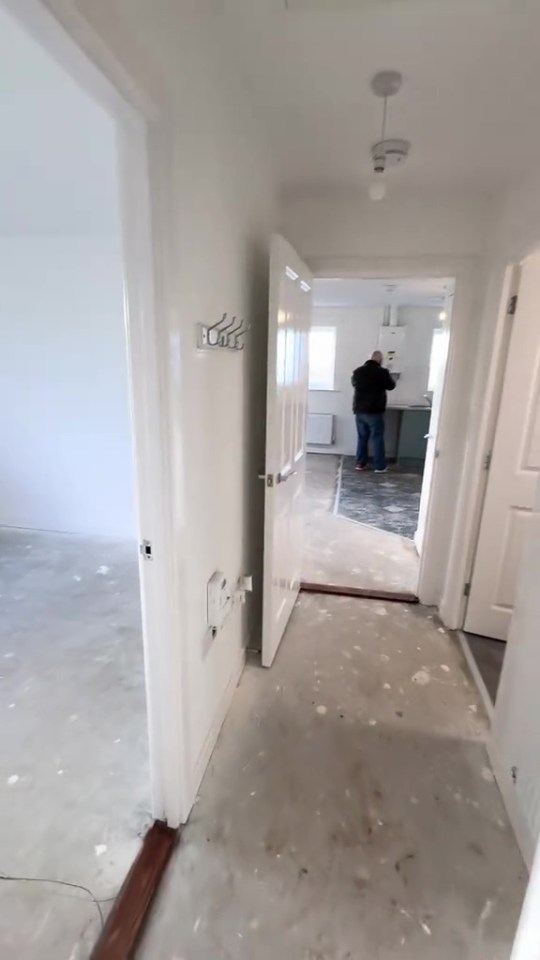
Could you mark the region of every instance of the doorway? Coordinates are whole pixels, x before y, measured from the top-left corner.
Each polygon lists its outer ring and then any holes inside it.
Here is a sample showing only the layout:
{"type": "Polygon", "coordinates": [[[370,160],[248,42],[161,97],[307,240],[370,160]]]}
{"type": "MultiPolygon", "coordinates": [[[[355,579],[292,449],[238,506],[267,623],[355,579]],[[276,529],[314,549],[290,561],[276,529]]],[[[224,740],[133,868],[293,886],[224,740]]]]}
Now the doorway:
{"type": "Polygon", "coordinates": [[[467,650],[491,707],[495,704],[516,597],[519,575],[526,545],[538,527],[537,494],[540,475],[540,417],[538,400],[540,387],[540,341],[537,322],[538,304],[540,300],[540,256],[538,252],[526,258],[519,267],[511,268],[511,292],[504,291],[500,313],[502,329],[494,352],[493,365],[497,373],[496,386],[488,400],[492,408],[492,422],[488,448],[484,457],[483,496],[472,569],[467,589],[467,603],[464,626],[467,650]]]}
{"type": "Polygon", "coordinates": [[[180,819],[180,797],[169,790],[161,752],[171,742],[157,732],[169,709],[161,653],[168,640],[169,603],[165,551],[148,564],[163,541],[160,517],[169,504],[161,462],[162,436],[155,424],[159,401],[149,239],[149,204],[144,127],[42,7],[29,3],[23,8],[30,32],[1,8],[2,113],[9,146],[2,154],[2,181],[11,185],[1,204],[2,466],[0,488],[0,572],[3,610],[0,659],[2,723],[2,925],[0,939],[18,956],[89,953],[134,858],[151,818],[160,817],[176,827],[180,819]],[[137,202],[126,206],[129,190],[136,192],[137,202]],[[147,701],[146,694],[153,686],[160,696],[147,701]],[[105,110],[108,96],[116,105],[105,110]]]}
{"type": "Polygon", "coordinates": [[[448,350],[454,289],[452,278],[409,278],[315,279],[313,286],[313,310],[310,337],[310,380],[307,437],[307,545],[304,577],[311,582],[402,594],[416,595],[436,449],[435,445],[448,350]],[[358,436],[353,412],[351,374],[379,349],[397,386],[388,394],[385,418],[385,439],[388,470],[384,475],[374,472],[371,445],[366,471],[356,470],[358,436]]]}

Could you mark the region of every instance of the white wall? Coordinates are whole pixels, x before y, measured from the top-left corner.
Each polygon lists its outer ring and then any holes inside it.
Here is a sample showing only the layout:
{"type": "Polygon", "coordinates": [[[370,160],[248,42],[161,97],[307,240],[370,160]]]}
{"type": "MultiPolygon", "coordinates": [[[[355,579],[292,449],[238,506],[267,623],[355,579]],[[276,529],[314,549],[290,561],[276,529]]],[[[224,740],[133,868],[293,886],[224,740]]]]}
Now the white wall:
{"type": "Polygon", "coordinates": [[[0,157],[0,348],[0,525],[120,537],[136,537],[133,471],[123,301],[123,268],[119,235],[117,161],[114,123],[45,52],[0,8],[0,116],[4,145],[0,157]]]}
{"type": "Polygon", "coordinates": [[[4,9],[0,2],[0,125],[3,132],[0,160],[0,234],[15,236],[41,236],[118,235],[118,212],[114,126],[110,118],[44,49],[35,42],[4,9]]]}
{"type": "Polygon", "coordinates": [[[497,256],[503,256],[515,261],[519,260],[540,247],[540,177],[537,174],[507,188],[496,206],[496,216],[494,228],[490,236],[489,248],[497,256]]]}
{"type": "MultiPolygon", "coordinates": [[[[356,429],[352,411],[352,395],[351,376],[354,368],[364,363],[378,346],[379,331],[383,320],[383,307],[354,306],[333,308],[315,306],[313,310],[313,326],[336,326],[336,359],[334,391],[309,391],[309,411],[313,413],[332,413],[335,417],[336,442],[330,452],[352,456],[356,450],[356,429]]],[[[409,307],[398,307],[397,322],[406,327],[401,375],[395,390],[388,394],[389,407],[395,404],[424,403],[423,395],[427,389],[433,329],[439,326],[438,310],[430,307],[409,307]]],[[[397,421],[390,411],[387,415],[387,448],[390,455],[394,455],[397,421]]]]}
{"type": "Polygon", "coordinates": [[[133,474],[123,313],[122,267],[118,239],[101,237],[18,237],[0,237],[0,525],[124,537],[135,537],[133,474]]]}
{"type": "Polygon", "coordinates": [[[312,320],[314,326],[336,326],[336,346],[335,389],[331,391],[309,391],[308,410],[313,413],[332,413],[335,417],[335,443],[330,452],[351,455],[356,451],[356,429],[352,412],[352,396],[351,375],[354,368],[364,362],[377,346],[377,336],[383,317],[383,307],[343,307],[331,308],[314,306],[312,320]]]}
{"type": "Polygon", "coordinates": [[[163,363],[163,394],[168,413],[171,480],[175,496],[173,525],[176,543],[174,598],[178,620],[177,646],[181,653],[169,670],[177,670],[178,706],[188,730],[187,755],[177,760],[187,768],[192,799],[236,686],[248,642],[260,642],[260,593],[244,608],[235,610],[214,642],[209,638],[206,621],[206,583],[216,569],[222,569],[234,584],[241,573],[254,573],[259,591],[264,489],[257,476],[264,464],[265,402],[265,352],[267,315],[269,235],[276,226],[276,201],[270,158],[258,120],[224,41],[222,20],[203,16],[201,3],[130,0],[47,0],[63,21],[73,26],[73,9],[83,16],[104,46],[101,62],[130,95],[135,81],[135,103],[143,96],[151,100],[154,119],[150,131],[151,188],[158,269],[158,320],[162,334],[159,345],[163,363]],[[196,323],[216,321],[225,311],[246,319],[252,326],[244,353],[202,353],[196,349],[196,323]]]}
{"type": "MultiPolygon", "coordinates": [[[[175,374],[171,387],[177,490],[185,476],[185,486],[177,504],[178,544],[185,575],[186,640],[188,644],[190,759],[195,790],[234,692],[247,646],[260,647],[264,486],[257,478],[264,464],[269,238],[275,226],[275,195],[262,135],[246,101],[246,92],[223,60],[220,35],[206,34],[209,25],[197,23],[192,36],[187,30],[180,53],[175,39],[171,52],[172,64],[182,64],[175,115],[174,170],[174,224],[177,246],[171,289],[174,298],[170,318],[171,364],[175,374]],[[206,615],[206,584],[217,569],[224,571],[234,585],[242,573],[254,575],[256,590],[244,610],[236,610],[214,642],[209,642],[206,615]],[[244,353],[199,353],[194,347],[196,321],[215,322],[224,312],[244,318],[251,326],[244,353]]],[[[161,60],[164,38],[160,38],[157,54],[161,60]]]]}
{"type": "Polygon", "coordinates": [[[394,392],[392,393],[390,402],[409,404],[418,404],[424,402],[424,395],[428,389],[430,361],[434,330],[442,327],[439,318],[440,308],[407,306],[398,309],[398,323],[405,326],[406,331],[401,369],[401,377],[394,392]]]}

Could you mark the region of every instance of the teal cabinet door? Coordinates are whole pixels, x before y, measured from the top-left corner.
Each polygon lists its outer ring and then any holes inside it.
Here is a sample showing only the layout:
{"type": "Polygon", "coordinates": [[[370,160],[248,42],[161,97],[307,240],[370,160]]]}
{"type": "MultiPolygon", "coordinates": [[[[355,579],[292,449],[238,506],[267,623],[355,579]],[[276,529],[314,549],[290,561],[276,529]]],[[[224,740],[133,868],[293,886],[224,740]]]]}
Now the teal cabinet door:
{"type": "Polygon", "coordinates": [[[428,409],[424,410],[404,410],[400,435],[398,453],[398,459],[402,459],[424,461],[426,453],[427,441],[425,437],[429,430],[431,411],[428,409]]]}

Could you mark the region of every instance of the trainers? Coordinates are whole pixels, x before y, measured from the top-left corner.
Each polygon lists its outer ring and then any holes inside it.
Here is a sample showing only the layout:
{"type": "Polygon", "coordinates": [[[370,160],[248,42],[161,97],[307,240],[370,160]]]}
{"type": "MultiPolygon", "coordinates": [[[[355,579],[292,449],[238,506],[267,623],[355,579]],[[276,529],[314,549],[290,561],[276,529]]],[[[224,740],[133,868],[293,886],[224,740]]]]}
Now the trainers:
{"type": "Polygon", "coordinates": [[[368,470],[367,465],[357,464],[356,463],[355,470],[360,472],[363,471],[368,470]]]}
{"type": "Polygon", "coordinates": [[[374,473],[379,474],[383,474],[387,472],[388,468],[386,467],[382,469],[375,469],[374,473]]]}

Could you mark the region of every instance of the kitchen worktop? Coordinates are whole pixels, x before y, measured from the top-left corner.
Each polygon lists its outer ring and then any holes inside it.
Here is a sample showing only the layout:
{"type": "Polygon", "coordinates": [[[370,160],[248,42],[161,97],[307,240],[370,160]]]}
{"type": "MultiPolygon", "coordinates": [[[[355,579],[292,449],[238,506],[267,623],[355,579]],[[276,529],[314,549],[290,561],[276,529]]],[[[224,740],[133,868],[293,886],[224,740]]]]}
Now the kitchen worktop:
{"type": "Polygon", "coordinates": [[[389,411],[393,410],[400,411],[431,411],[431,407],[426,404],[421,405],[417,404],[387,404],[387,410],[389,411]]]}

